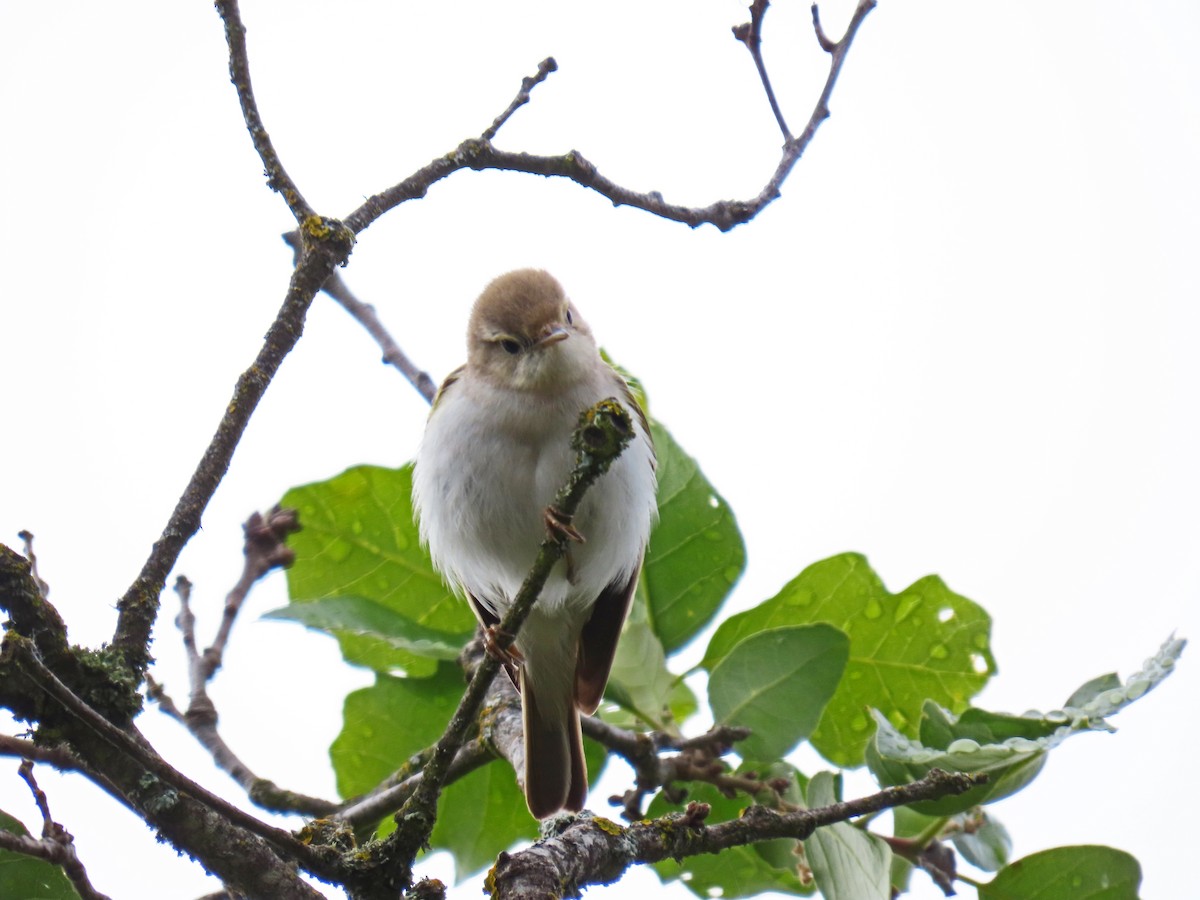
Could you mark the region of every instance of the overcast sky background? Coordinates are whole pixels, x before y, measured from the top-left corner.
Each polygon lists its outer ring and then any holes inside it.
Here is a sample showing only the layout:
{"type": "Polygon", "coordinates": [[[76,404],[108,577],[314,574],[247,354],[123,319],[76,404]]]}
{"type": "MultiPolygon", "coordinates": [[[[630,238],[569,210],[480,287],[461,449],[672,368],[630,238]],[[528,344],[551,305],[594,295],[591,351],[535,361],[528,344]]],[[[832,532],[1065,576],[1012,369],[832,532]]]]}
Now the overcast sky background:
{"type": "MultiPolygon", "coordinates": [[[[999,674],[976,702],[994,710],[1054,709],[1083,681],[1114,669],[1127,676],[1172,633],[1200,636],[1200,310],[1200,7],[1191,2],[883,2],[862,28],[817,138],[772,207],[731,234],[685,227],[612,205],[572,184],[513,174],[460,172],[362,233],[344,277],[436,380],[462,361],[468,305],[494,274],[530,264],[555,272],[612,355],[645,381],[653,408],[737,511],[750,558],[732,608],[758,603],[809,563],[844,550],[862,551],[894,592],[932,571],[991,612],[999,674]]],[[[266,189],[228,80],[222,25],[209,2],[0,4],[0,256],[7,274],[0,331],[6,422],[0,448],[0,540],[14,547],[26,527],[74,641],[95,645],[112,636],[115,604],[157,537],[284,295],[291,257],[278,235],[292,226],[282,200],[266,189]]],[[[385,4],[245,1],[252,72],[262,115],[285,164],[314,208],[336,217],[488,126],[547,54],[562,67],[499,135],[501,147],[551,154],[577,148],[615,181],[689,205],[756,194],[776,164],[780,139],[749,56],[728,29],[747,18],[743,2],[385,4]]],[[[190,577],[206,643],[240,565],[240,522],[288,489],[363,462],[396,465],[413,456],[427,409],[359,327],[327,298],[317,298],[303,339],[271,387],[178,570],[190,577]]],[[[1183,897],[1194,883],[1196,706],[1200,685],[1194,647],[1169,681],[1115,719],[1118,735],[1083,735],[1058,748],[1033,786],[992,808],[1014,835],[1016,858],[1054,845],[1109,843],[1140,858],[1147,898],[1183,897]]],[[[257,616],[286,602],[281,574],[254,592],[212,689],[226,737],[252,768],[294,790],[333,795],[326,749],[340,727],[340,697],[371,677],[342,665],[332,640],[257,616]]],[[[99,889],[121,899],[194,897],[218,887],[100,792],[46,771],[38,776],[99,889]]],[[[764,50],[792,130],[802,129],[827,71],[803,5],[779,1],[768,14],[764,50]]],[[[138,723],[174,764],[225,796],[239,793],[180,728],[151,707],[138,723]]],[[[182,702],[187,688],[170,594],[155,642],[155,675],[182,702]]],[[[0,763],[0,808],[39,825],[14,760],[0,763]]],[[[839,35],[853,4],[825,4],[826,30],[839,35]]],[[[940,896],[921,875],[914,897],[940,896]]],[[[658,884],[641,872],[623,886],[658,884]]],[[[474,878],[456,896],[478,896],[474,878]]]]}

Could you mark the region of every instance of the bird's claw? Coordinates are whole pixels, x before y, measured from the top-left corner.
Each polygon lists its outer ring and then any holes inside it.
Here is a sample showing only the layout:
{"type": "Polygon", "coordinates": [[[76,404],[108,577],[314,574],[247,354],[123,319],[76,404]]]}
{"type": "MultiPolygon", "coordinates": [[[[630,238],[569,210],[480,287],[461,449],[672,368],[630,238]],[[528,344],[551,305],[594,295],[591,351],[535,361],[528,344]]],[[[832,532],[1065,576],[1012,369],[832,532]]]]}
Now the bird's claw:
{"type": "Polygon", "coordinates": [[[560,511],[556,507],[551,505],[544,510],[544,521],[548,531],[555,537],[564,539],[578,543],[584,543],[586,538],[572,524],[573,517],[560,511]]]}
{"type": "Polygon", "coordinates": [[[512,635],[496,626],[487,626],[483,631],[483,641],[485,652],[503,665],[520,666],[524,661],[524,657],[513,643],[515,639],[512,635]]]}

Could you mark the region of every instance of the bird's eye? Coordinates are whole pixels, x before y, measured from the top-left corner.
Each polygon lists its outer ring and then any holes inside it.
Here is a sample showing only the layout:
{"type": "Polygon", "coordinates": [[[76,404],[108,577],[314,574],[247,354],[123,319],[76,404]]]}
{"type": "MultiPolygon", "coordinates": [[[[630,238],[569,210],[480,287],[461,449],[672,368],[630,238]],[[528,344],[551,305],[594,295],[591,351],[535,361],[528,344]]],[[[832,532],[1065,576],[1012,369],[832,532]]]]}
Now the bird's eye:
{"type": "Polygon", "coordinates": [[[500,341],[500,345],[505,351],[511,355],[515,355],[519,353],[521,349],[521,345],[517,341],[510,338],[505,338],[500,341]]]}
{"type": "Polygon", "coordinates": [[[572,314],[568,306],[565,313],[565,320],[568,325],[573,325],[573,319],[572,314]]]}

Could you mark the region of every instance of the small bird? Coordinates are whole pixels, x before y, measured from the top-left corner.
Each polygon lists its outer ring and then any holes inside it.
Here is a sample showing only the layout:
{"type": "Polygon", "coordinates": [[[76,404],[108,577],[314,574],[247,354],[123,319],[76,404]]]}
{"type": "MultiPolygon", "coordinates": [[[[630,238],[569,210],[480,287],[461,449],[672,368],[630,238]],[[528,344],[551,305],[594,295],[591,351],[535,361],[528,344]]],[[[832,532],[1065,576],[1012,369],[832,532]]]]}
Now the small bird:
{"type": "Polygon", "coordinates": [[[421,537],[446,582],[466,597],[483,627],[493,630],[507,611],[533,563],[555,512],[547,511],[575,463],[569,441],[583,411],[604,398],[615,397],[630,411],[635,433],[630,445],[584,497],[572,522],[582,542],[571,544],[566,559],[556,566],[516,638],[508,669],[522,696],[525,758],[524,787],[529,811],[540,820],[563,809],[580,811],[588,790],[579,715],[594,712],[602,699],[622,627],[633,598],[656,509],[655,454],[646,418],[622,377],[602,359],[591,331],[556,280],[543,270],[521,269],[493,279],[475,303],[468,322],[468,361],[446,379],[435,399],[415,463],[412,494],[421,537]]]}

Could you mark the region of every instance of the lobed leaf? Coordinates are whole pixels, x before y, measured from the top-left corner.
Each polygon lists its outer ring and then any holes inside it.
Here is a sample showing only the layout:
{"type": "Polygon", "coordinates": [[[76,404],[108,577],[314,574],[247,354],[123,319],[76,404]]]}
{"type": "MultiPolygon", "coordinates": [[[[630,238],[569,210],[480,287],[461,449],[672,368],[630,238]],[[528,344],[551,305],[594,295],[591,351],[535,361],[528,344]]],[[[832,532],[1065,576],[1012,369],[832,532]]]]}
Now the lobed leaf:
{"type": "Polygon", "coordinates": [[[890,594],[861,554],[847,553],[810,565],[773,597],[754,608],[729,618],[714,632],[701,665],[711,672],[738,642],[752,634],[781,626],[827,623],[845,632],[851,641],[845,673],[811,737],[811,743],[827,759],[841,766],[861,765],[872,730],[867,708],[881,709],[899,730],[914,730],[924,702],[929,698],[958,711],[981,689],[996,668],[989,646],[990,618],[977,604],[950,591],[936,575],[923,578],[898,594],[890,594]]]}

